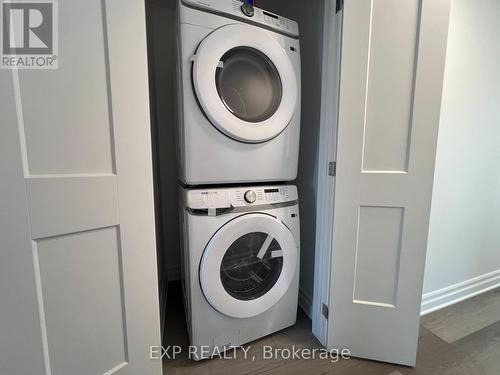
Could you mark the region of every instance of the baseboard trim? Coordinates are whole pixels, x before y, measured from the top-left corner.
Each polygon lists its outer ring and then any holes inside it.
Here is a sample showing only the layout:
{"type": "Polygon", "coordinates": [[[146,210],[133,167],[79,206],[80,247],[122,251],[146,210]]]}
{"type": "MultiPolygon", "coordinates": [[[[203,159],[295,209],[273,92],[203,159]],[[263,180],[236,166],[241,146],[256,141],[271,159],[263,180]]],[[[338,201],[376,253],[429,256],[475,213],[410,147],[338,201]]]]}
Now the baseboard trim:
{"type": "Polygon", "coordinates": [[[303,309],[307,316],[312,320],[312,298],[311,294],[301,287],[299,287],[299,295],[298,302],[299,306],[303,309]]]}
{"type": "Polygon", "coordinates": [[[500,269],[453,285],[428,293],[424,294],[422,298],[421,313],[422,316],[467,299],[495,288],[500,287],[500,269]]]}

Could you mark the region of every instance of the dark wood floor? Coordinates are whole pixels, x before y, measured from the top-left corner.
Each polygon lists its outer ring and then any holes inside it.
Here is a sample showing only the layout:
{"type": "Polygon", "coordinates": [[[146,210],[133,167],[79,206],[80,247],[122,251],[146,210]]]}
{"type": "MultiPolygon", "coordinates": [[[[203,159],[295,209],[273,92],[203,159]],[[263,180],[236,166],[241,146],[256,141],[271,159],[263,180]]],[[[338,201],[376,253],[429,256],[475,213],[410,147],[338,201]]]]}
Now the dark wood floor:
{"type": "Polygon", "coordinates": [[[482,294],[469,299],[465,301],[425,316],[421,320],[422,325],[447,342],[451,344],[495,323],[500,320],[500,288],[482,294]]]}
{"type": "MultiPolygon", "coordinates": [[[[164,374],[169,375],[179,374],[200,375],[219,374],[223,375],[236,374],[288,375],[299,374],[378,375],[434,375],[500,375],[500,304],[495,305],[500,299],[500,292],[497,290],[427,316],[421,325],[417,363],[415,368],[402,367],[378,362],[356,359],[342,360],[336,363],[324,359],[304,360],[262,359],[262,347],[266,345],[282,348],[300,347],[305,348],[320,348],[321,346],[311,332],[311,322],[304,313],[300,310],[297,325],[251,343],[248,359],[244,359],[242,351],[237,352],[236,359],[211,359],[197,362],[190,360],[185,353],[173,360],[163,360],[164,374]],[[463,325],[459,324],[461,313],[464,320],[463,325]],[[436,334],[424,326],[425,322],[433,330],[436,334]],[[449,337],[458,338],[450,343],[449,337]],[[498,306],[498,310],[494,310],[491,306],[498,306]],[[492,320],[492,314],[499,318],[492,320]],[[483,310],[488,316],[481,314],[483,310]],[[485,322],[492,323],[485,326],[485,322]],[[477,327],[475,331],[470,327],[477,327]]],[[[174,282],[169,288],[169,297],[166,344],[187,347],[188,342],[179,284],[174,282]]]]}

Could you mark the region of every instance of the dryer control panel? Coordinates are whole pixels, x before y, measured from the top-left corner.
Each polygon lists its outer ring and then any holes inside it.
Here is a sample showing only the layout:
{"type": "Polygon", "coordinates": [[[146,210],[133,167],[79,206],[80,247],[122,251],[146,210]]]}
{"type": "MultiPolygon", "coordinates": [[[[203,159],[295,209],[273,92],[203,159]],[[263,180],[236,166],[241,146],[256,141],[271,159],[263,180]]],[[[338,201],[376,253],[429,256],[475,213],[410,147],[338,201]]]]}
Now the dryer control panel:
{"type": "Polygon", "coordinates": [[[298,37],[299,31],[297,22],[264,10],[238,0],[181,0],[184,5],[210,12],[239,19],[244,22],[253,23],[274,30],[279,31],[289,36],[298,37]]]}
{"type": "Polygon", "coordinates": [[[270,186],[242,187],[215,189],[202,189],[188,190],[186,198],[187,198],[186,205],[188,208],[195,209],[221,208],[228,207],[236,207],[257,206],[290,202],[298,200],[298,196],[296,187],[292,185],[284,185],[280,186],[270,186]]]}

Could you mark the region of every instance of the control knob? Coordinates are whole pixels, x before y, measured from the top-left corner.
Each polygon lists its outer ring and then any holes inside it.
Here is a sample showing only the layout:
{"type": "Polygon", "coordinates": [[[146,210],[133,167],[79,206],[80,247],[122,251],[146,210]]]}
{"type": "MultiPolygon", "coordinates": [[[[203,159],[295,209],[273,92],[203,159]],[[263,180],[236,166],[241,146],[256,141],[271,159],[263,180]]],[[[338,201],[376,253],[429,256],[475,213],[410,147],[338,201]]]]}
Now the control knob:
{"type": "Polygon", "coordinates": [[[244,197],[245,201],[250,204],[255,202],[256,200],[256,193],[254,192],[255,191],[249,190],[245,192],[244,197]]]}
{"type": "Polygon", "coordinates": [[[245,2],[241,5],[241,10],[245,16],[246,15],[248,17],[253,17],[254,13],[254,8],[252,4],[245,2]]]}

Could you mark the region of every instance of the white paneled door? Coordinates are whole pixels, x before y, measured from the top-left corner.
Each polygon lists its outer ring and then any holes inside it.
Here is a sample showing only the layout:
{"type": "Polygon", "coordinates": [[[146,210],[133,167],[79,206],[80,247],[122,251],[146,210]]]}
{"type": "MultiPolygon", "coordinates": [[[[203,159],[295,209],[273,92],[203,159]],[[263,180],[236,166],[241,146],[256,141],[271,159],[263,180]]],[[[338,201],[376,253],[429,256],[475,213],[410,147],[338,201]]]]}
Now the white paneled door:
{"type": "Polygon", "coordinates": [[[419,327],[419,319],[438,127],[448,27],[449,0],[369,0],[345,2],[343,25],[338,139],[332,262],[327,344],[329,348],[349,348],[353,356],[408,365],[415,365],[419,327]]]}
{"type": "Polygon", "coordinates": [[[144,0],[65,0],[58,3],[59,43],[58,70],[0,70],[1,110],[0,161],[0,374],[19,375],[34,374],[57,375],[112,374],[135,375],[161,375],[161,362],[149,360],[149,346],[160,344],[151,156],[144,0]]]}

